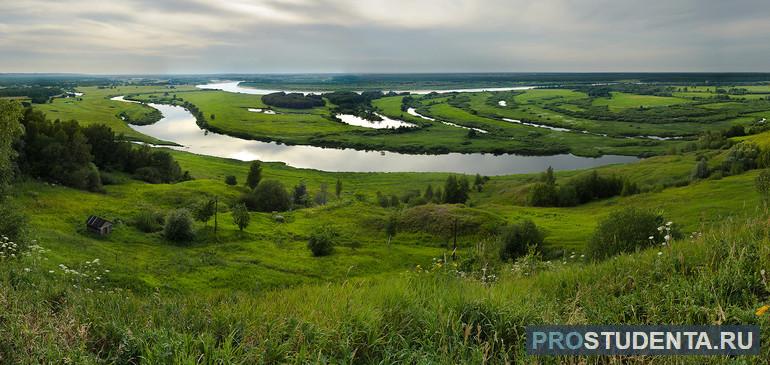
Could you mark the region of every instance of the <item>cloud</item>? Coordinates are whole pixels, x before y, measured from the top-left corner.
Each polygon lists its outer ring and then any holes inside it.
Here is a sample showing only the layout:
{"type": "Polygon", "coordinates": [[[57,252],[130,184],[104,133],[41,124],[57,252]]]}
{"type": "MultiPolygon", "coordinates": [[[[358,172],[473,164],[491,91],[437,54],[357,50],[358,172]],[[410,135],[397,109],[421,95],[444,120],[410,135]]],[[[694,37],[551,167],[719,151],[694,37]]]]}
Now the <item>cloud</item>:
{"type": "Polygon", "coordinates": [[[482,1],[464,0],[423,1],[391,0],[217,0],[124,0],[119,2],[99,0],[21,0],[4,4],[0,17],[0,72],[82,72],[107,73],[202,72],[406,72],[485,71],[770,71],[770,66],[762,60],[770,57],[770,2],[751,0],[722,1],[712,0],[621,1],[599,0],[492,0],[482,1]]]}

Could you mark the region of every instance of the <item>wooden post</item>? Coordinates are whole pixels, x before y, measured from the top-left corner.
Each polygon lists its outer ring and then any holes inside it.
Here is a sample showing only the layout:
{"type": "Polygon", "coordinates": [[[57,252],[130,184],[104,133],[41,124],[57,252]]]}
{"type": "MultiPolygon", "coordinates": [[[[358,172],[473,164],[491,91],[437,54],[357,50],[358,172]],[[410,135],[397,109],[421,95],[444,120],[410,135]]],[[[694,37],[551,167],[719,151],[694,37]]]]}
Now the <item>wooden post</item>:
{"type": "Polygon", "coordinates": [[[215,221],[214,225],[215,241],[217,237],[218,221],[217,214],[218,216],[218,197],[215,196],[215,211],[214,215],[215,221]]]}
{"type": "Polygon", "coordinates": [[[457,218],[455,218],[453,226],[454,240],[453,244],[452,259],[454,261],[456,260],[457,240],[457,218]]]}

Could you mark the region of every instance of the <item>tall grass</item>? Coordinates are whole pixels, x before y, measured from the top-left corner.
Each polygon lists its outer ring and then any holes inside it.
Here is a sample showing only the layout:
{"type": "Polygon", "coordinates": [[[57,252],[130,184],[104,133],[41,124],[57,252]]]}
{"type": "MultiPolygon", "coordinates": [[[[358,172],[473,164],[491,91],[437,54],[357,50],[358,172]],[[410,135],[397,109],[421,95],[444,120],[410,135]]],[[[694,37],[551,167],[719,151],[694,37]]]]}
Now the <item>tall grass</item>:
{"type": "Polygon", "coordinates": [[[763,344],[769,343],[770,316],[755,314],[756,309],[770,302],[765,271],[770,259],[767,214],[757,218],[725,221],[722,225],[687,239],[633,254],[622,255],[597,264],[585,263],[539,265],[548,268],[525,275],[507,265],[499,270],[499,279],[492,283],[459,277],[453,265],[438,265],[426,271],[322,285],[308,285],[253,295],[245,293],[137,294],[115,288],[74,284],[66,275],[40,271],[33,256],[0,262],[0,363],[49,363],[66,359],[72,363],[197,363],[212,364],[235,363],[384,363],[450,364],[460,363],[767,363],[770,359],[767,345],[758,357],[586,357],[582,358],[530,357],[523,352],[524,328],[530,324],[760,324],[763,344]]]}

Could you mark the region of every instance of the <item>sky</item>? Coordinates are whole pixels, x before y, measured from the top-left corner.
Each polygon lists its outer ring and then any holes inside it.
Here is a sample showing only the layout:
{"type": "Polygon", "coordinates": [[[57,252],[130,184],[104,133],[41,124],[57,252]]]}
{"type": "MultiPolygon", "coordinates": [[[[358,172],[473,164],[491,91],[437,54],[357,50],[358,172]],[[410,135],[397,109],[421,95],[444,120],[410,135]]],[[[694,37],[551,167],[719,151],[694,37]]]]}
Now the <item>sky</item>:
{"type": "Polygon", "coordinates": [[[1,0],[0,5],[0,72],[61,72],[107,74],[158,73],[266,73],[469,72],[510,72],[693,71],[770,71],[770,1],[760,0],[426,0],[112,0],[1,0]]]}

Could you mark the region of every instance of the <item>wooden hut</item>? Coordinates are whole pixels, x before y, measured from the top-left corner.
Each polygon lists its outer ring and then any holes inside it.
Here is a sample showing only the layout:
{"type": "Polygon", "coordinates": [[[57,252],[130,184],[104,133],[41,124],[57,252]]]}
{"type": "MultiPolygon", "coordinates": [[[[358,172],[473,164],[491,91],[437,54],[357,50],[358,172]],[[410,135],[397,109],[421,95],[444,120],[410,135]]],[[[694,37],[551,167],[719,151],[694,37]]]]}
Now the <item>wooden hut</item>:
{"type": "Polygon", "coordinates": [[[102,218],[95,216],[90,216],[86,223],[87,229],[91,232],[98,234],[101,236],[105,236],[110,234],[112,230],[113,223],[102,218]]]}

